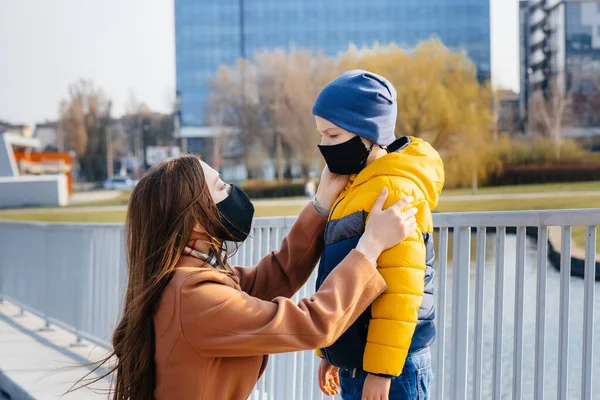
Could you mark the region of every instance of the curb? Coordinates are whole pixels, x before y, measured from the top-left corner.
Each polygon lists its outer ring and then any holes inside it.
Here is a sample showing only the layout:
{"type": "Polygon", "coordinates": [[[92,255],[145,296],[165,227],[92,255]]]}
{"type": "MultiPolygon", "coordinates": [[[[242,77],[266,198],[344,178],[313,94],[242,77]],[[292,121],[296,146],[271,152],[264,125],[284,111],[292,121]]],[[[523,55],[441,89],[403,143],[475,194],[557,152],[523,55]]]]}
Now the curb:
{"type": "Polygon", "coordinates": [[[13,381],[0,369],[0,393],[7,395],[10,400],[36,400],[33,396],[19,385],[13,381]]]}

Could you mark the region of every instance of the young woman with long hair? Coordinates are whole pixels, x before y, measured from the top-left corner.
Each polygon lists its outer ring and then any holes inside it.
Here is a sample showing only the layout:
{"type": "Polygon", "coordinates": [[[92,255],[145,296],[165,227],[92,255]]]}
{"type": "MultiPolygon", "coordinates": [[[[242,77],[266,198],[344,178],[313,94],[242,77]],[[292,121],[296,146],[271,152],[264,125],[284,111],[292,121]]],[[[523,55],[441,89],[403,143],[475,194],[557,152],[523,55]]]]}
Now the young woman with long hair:
{"type": "Polygon", "coordinates": [[[271,252],[252,268],[230,267],[225,243],[244,241],[250,232],[254,209],[251,202],[241,189],[223,182],[217,172],[194,156],[187,155],[162,162],[150,169],[133,190],[128,208],[126,224],[126,243],[128,259],[128,282],[123,312],[113,336],[113,352],[96,366],[108,365],[113,379],[111,397],[116,400],[161,399],[247,399],[265,368],[268,354],[322,348],[332,344],[387,287],[374,262],[380,253],[408,237],[415,229],[414,209],[408,207],[412,199],[406,198],[384,211],[382,207],[387,194],[383,192],[370,214],[366,229],[357,246],[337,267],[315,295],[294,304],[290,299],[308,279],[321,255],[327,214],[349,178],[330,173],[325,167],[314,201],[304,208],[278,251],[271,252]]]}

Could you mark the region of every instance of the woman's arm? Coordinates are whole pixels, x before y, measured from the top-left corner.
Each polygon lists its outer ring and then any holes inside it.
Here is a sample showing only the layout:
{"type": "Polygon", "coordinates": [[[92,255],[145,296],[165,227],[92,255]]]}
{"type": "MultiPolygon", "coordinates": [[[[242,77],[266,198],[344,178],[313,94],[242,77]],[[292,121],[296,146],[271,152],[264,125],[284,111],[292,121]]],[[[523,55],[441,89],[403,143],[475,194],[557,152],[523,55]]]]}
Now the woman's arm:
{"type": "Polygon", "coordinates": [[[193,274],[185,284],[181,293],[181,310],[183,335],[193,349],[202,357],[239,357],[288,352],[326,347],[334,342],[386,288],[385,282],[370,259],[361,252],[353,250],[328,277],[318,292],[310,298],[303,299],[297,304],[286,298],[278,298],[271,302],[261,300],[223,284],[203,282],[193,274]]]}
{"type": "Polygon", "coordinates": [[[325,218],[319,215],[312,204],[308,204],[301,213],[288,234],[283,240],[279,250],[271,252],[252,268],[235,267],[234,272],[240,279],[240,285],[243,291],[254,297],[264,300],[270,301],[277,297],[291,297],[300,289],[309,278],[321,255],[324,245],[323,240],[324,236],[325,218]]]}
{"type": "MultiPolygon", "coordinates": [[[[284,240],[278,252],[273,252],[263,258],[257,266],[248,269],[238,268],[233,269],[240,279],[242,290],[255,297],[265,300],[271,300],[277,297],[290,297],[299,290],[307,280],[316,265],[324,247],[323,238],[326,217],[319,215],[316,210],[314,205],[309,204],[304,208],[290,232],[284,240]]],[[[320,183],[315,198],[318,198],[319,207],[326,213],[332,206],[339,194],[347,184],[349,180],[348,176],[332,174],[326,165],[322,173],[320,183]]]]}
{"type": "Polygon", "coordinates": [[[414,216],[415,210],[400,212],[413,199],[405,198],[386,210],[381,210],[388,193],[384,190],[371,211],[370,218],[364,233],[356,247],[332,272],[314,296],[302,300],[297,304],[281,296],[272,302],[261,300],[233,287],[213,282],[208,283],[198,274],[191,274],[180,292],[180,304],[182,335],[199,355],[208,357],[247,356],[320,348],[330,346],[386,288],[386,283],[378,272],[374,261],[383,251],[396,245],[414,232],[416,223],[414,216]]]}

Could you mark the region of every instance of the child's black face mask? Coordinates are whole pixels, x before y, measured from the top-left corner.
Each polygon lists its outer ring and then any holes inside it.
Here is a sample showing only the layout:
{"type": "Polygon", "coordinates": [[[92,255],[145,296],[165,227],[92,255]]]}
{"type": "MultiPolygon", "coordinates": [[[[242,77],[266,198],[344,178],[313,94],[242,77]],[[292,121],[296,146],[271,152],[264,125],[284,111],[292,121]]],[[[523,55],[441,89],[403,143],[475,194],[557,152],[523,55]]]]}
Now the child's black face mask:
{"type": "Polygon", "coordinates": [[[359,136],[355,137],[341,144],[325,146],[319,144],[318,147],[325,160],[327,165],[332,173],[343,175],[350,175],[359,173],[365,167],[367,159],[371,152],[373,145],[368,149],[359,136]]]}

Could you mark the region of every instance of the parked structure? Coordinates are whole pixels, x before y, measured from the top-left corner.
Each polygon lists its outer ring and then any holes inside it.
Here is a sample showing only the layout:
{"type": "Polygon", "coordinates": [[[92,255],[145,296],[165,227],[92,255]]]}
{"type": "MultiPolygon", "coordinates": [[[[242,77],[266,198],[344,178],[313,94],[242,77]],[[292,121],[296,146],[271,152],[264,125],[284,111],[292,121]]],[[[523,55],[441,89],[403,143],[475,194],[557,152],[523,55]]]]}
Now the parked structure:
{"type": "Polygon", "coordinates": [[[0,207],[48,206],[63,206],[68,204],[68,184],[66,175],[62,173],[47,175],[25,175],[21,173],[14,152],[15,148],[23,150],[40,149],[41,145],[38,139],[30,138],[11,133],[0,133],[0,207]]]}

